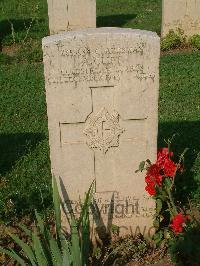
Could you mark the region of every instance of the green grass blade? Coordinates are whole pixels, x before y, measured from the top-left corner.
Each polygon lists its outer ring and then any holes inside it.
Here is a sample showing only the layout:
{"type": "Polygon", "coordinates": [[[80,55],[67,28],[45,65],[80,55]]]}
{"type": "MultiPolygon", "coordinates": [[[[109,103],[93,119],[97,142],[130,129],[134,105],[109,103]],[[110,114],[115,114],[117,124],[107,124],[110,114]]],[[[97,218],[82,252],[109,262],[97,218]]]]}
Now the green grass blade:
{"type": "Polygon", "coordinates": [[[35,209],[35,214],[37,222],[37,224],[40,230],[40,233],[44,235],[45,228],[43,219],[41,217],[35,209]]]}
{"type": "Polygon", "coordinates": [[[90,225],[89,214],[88,214],[84,216],[84,218],[83,223],[81,229],[81,243],[82,265],[87,265],[88,261],[89,254],[90,250],[90,225]]]}
{"type": "Polygon", "coordinates": [[[69,256],[68,256],[67,252],[64,251],[63,253],[63,257],[62,266],[68,266],[72,265],[72,263],[69,256]]]}
{"type": "Polygon", "coordinates": [[[62,252],[61,252],[57,243],[56,240],[52,238],[50,241],[50,248],[52,256],[53,265],[56,266],[63,266],[62,259],[62,252]]]}
{"type": "MultiPolygon", "coordinates": [[[[44,225],[44,222],[40,216],[37,212],[36,210],[35,213],[37,221],[37,224],[40,230],[41,235],[40,244],[42,245],[42,249],[44,250],[45,257],[48,258],[49,258],[51,254],[48,247],[48,242],[50,238],[50,233],[49,235],[48,231],[44,225]]],[[[19,225],[20,228],[30,237],[34,237],[35,241],[38,241],[35,238],[34,234],[33,236],[31,231],[27,227],[23,225],[19,225]]]]}
{"type": "Polygon", "coordinates": [[[47,257],[46,257],[42,246],[41,241],[39,237],[37,235],[36,229],[34,229],[33,236],[32,236],[34,251],[37,262],[37,265],[48,266],[50,264],[51,260],[47,257]]]}
{"type": "Polygon", "coordinates": [[[72,219],[75,219],[75,216],[73,210],[72,205],[69,201],[67,205],[65,202],[62,202],[62,208],[66,218],[69,224],[71,224],[72,219]]]}
{"type": "Polygon", "coordinates": [[[32,231],[25,226],[26,225],[20,224],[18,225],[21,230],[25,232],[27,236],[32,237],[32,231]]]}
{"type": "Polygon", "coordinates": [[[73,265],[80,266],[81,266],[81,252],[79,238],[79,233],[77,227],[76,221],[73,219],[70,226],[71,226],[71,252],[73,263],[73,265]]]}
{"type": "Polygon", "coordinates": [[[35,209],[35,214],[37,222],[37,226],[39,227],[40,233],[44,238],[44,239],[48,241],[50,238],[49,227],[46,223],[41,217],[37,211],[35,209]]]}
{"type": "Polygon", "coordinates": [[[28,245],[28,244],[25,243],[15,235],[9,233],[10,237],[18,244],[25,253],[25,254],[29,259],[33,266],[36,266],[36,262],[35,257],[33,251],[28,245]]]}
{"type": "Polygon", "coordinates": [[[83,218],[85,215],[85,214],[89,212],[89,208],[91,203],[94,191],[94,187],[95,181],[93,181],[87,193],[86,192],[86,196],[83,204],[81,207],[81,212],[80,217],[78,222],[78,226],[80,226],[81,222],[82,224],[83,218]]]}
{"type": "Polygon", "coordinates": [[[14,251],[10,249],[4,249],[0,247],[0,253],[3,253],[14,259],[16,261],[22,266],[26,266],[27,264],[25,263],[25,259],[22,258],[24,257],[20,257],[22,256],[18,254],[14,251]]]}
{"type": "Polygon", "coordinates": [[[95,181],[93,181],[86,195],[84,202],[82,206],[81,213],[79,220],[79,227],[81,231],[80,233],[81,237],[80,242],[81,247],[81,251],[82,265],[87,265],[88,261],[87,261],[89,256],[90,248],[90,224],[89,209],[92,201],[94,190],[95,181]]]}
{"type": "Polygon", "coordinates": [[[70,266],[72,262],[71,253],[71,246],[70,242],[66,239],[64,235],[62,233],[61,238],[61,242],[63,254],[63,266],[70,266]]]}
{"type": "Polygon", "coordinates": [[[49,263],[53,264],[52,263],[52,260],[50,263],[51,254],[50,250],[50,246],[49,241],[51,237],[51,234],[48,227],[45,224],[45,223],[41,217],[38,213],[39,212],[35,211],[36,218],[37,220],[37,224],[40,230],[41,237],[40,240],[41,240],[40,242],[44,252],[46,258],[48,258],[49,263]]]}

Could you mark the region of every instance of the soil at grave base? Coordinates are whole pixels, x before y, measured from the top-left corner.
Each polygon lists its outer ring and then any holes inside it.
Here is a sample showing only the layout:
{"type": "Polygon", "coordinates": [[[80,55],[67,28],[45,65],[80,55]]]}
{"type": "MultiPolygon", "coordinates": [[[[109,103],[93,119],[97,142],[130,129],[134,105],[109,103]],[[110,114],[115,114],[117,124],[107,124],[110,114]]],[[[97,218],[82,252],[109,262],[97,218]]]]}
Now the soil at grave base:
{"type": "Polygon", "coordinates": [[[178,53],[190,53],[194,51],[194,48],[190,46],[186,46],[188,47],[181,47],[172,49],[165,51],[161,51],[161,55],[177,54],[178,53]]]}
{"type": "Polygon", "coordinates": [[[175,265],[172,261],[170,257],[167,253],[167,250],[165,249],[158,249],[155,251],[150,250],[149,252],[150,253],[143,256],[145,257],[140,257],[136,259],[130,261],[124,266],[175,266],[175,265]]]}
{"type": "Polygon", "coordinates": [[[142,235],[138,235],[133,238],[132,236],[120,237],[113,238],[113,241],[110,243],[101,243],[102,251],[102,256],[98,260],[92,259],[90,266],[103,266],[101,265],[112,266],[116,265],[125,266],[151,266],[149,265],[160,266],[164,265],[167,266],[176,266],[171,260],[168,254],[168,249],[167,244],[163,243],[161,247],[155,248],[154,244],[145,239],[142,235]],[[103,260],[104,264],[101,264],[103,260]]]}
{"type": "Polygon", "coordinates": [[[2,53],[6,54],[7,55],[12,57],[15,56],[15,55],[21,46],[20,44],[12,44],[14,45],[7,46],[3,46],[2,49],[2,53]]]}
{"type": "Polygon", "coordinates": [[[167,254],[165,257],[158,259],[160,258],[154,258],[154,255],[156,254],[153,254],[150,259],[149,257],[143,259],[147,262],[140,262],[142,263],[132,261],[125,265],[128,266],[175,266],[175,265],[171,260],[171,259],[167,254]]]}

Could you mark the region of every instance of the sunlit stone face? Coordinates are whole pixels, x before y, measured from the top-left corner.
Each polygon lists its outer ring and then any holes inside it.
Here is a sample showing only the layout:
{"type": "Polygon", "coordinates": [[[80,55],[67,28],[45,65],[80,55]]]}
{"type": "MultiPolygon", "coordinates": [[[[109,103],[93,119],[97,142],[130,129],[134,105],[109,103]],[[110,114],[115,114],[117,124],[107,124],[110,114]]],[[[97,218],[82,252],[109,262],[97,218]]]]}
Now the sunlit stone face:
{"type": "Polygon", "coordinates": [[[157,125],[159,78],[159,39],[157,35],[150,32],[127,29],[104,28],[68,33],[61,35],[48,37],[43,40],[44,59],[50,147],[52,172],[57,179],[61,179],[76,210],[78,210],[79,198],[83,198],[91,183],[95,179],[95,193],[96,205],[100,211],[102,219],[98,218],[93,214],[97,226],[101,226],[101,222],[115,224],[123,228],[123,233],[130,233],[130,227],[140,226],[142,231],[148,231],[152,225],[152,217],[154,213],[154,204],[145,191],[144,173],[134,173],[140,162],[148,158],[152,160],[156,159],[157,141],[157,125]]]}

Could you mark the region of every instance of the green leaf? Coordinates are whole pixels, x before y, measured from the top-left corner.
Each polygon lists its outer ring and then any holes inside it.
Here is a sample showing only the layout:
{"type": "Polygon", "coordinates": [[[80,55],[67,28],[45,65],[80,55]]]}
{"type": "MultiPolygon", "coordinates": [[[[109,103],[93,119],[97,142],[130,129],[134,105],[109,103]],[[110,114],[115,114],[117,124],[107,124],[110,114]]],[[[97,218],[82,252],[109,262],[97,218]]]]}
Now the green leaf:
{"type": "Polygon", "coordinates": [[[93,181],[87,193],[86,194],[86,195],[83,206],[82,205],[80,217],[78,222],[78,226],[80,225],[83,220],[83,217],[87,214],[89,213],[89,208],[91,204],[92,199],[94,191],[94,187],[95,181],[93,181]]]}
{"type": "Polygon", "coordinates": [[[35,209],[35,214],[37,222],[38,227],[39,225],[40,233],[43,234],[44,234],[44,230],[45,226],[44,227],[44,222],[41,217],[35,209]]]}
{"type": "Polygon", "coordinates": [[[143,162],[140,162],[139,167],[139,169],[135,171],[136,173],[140,171],[141,173],[144,169],[145,165],[145,161],[141,161],[143,162]]]}
{"type": "Polygon", "coordinates": [[[17,261],[21,266],[26,266],[27,264],[26,265],[25,261],[21,255],[16,253],[14,250],[8,249],[4,249],[0,247],[0,252],[5,254],[17,261]]]}
{"type": "Polygon", "coordinates": [[[171,232],[167,229],[165,229],[164,232],[164,238],[168,240],[172,238],[171,232]]]}
{"type": "Polygon", "coordinates": [[[159,228],[160,224],[159,220],[157,219],[156,218],[153,222],[153,226],[157,229],[159,228]]]}
{"type": "Polygon", "coordinates": [[[87,262],[89,256],[90,248],[90,227],[89,214],[84,221],[83,226],[82,224],[81,241],[81,249],[82,265],[86,265],[88,264],[88,260],[87,262]]]}
{"type": "Polygon", "coordinates": [[[162,201],[163,202],[165,202],[167,200],[168,196],[166,192],[165,192],[163,188],[162,188],[158,190],[159,192],[158,191],[159,197],[162,201]]]}
{"type": "Polygon", "coordinates": [[[25,243],[16,236],[9,233],[10,237],[20,246],[25,253],[27,257],[28,257],[30,261],[33,266],[36,266],[36,262],[35,257],[33,251],[28,245],[28,244],[25,243]]]}
{"type": "Polygon", "coordinates": [[[111,229],[112,233],[116,234],[120,233],[119,232],[120,227],[116,225],[112,224],[111,229]]]}
{"type": "Polygon", "coordinates": [[[157,215],[160,214],[160,213],[162,209],[162,200],[158,198],[156,201],[156,213],[157,215]]]}
{"type": "Polygon", "coordinates": [[[169,189],[171,189],[172,183],[172,179],[168,177],[167,176],[164,180],[165,186],[169,189]]]}
{"type": "Polygon", "coordinates": [[[49,261],[51,257],[51,253],[49,249],[49,241],[51,238],[51,233],[48,231],[49,229],[41,217],[37,212],[36,210],[35,213],[37,221],[37,226],[39,227],[40,231],[41,238],[40,239],[40,243],[42,247],[44,252],[44,257],[45,255],[46,259],[47,257],[49,262],[51,265],[52,261],[51,262],[49,261]]]}
{"type": "Polygon", "coordinates": [[[78,221],[78,229],[80,226],[81,230],[81,251],[82,265],[87,265],[88,263],[87,258],[88,260],[89,255],[90,239],[90,228],[89,209],[91,204],[94,191],[94,187],[95,181],[93,181],[87,193],[83,204],[81,209],[81,213],[80,217],[78,221]]]}
{"type": "Polygon", "coordinates": [[[33,238],[33,244],[35,256],[37,260],[37,264],[40,265],[44,266],[48,266],[48,258],[46,258],[45,254],[42,247],[41,241],[37,235],[36,229],[34,229],[33,235],[32,240],[33,238]]]}
{"type": "Polygon", "coordinates": [[[63,253],[63,259],[62,266],[71,266],[72,264],[71,259],[68,255],[67,251],[64,250],[63,253]]]}
{"type": "Polygon", "coordinates": [[[32,231],[28,229],[25,225],[19,224],[18,226],[25,232],[27,236],[32,237],[32,231]]]}
{"type": "Polygon", "coordinates": [[[53,239],[50,239],[50,247],[53,260],[53,265],[56,266],[63,266],[62,258],[62,254],[57,243],[55,239],[51,238],[53,239]]]}
{"type": "Polygon", "coordinates": [[[150,165],[151,165],[151,161],[148,159],[145,161],[150,165]]]}
{"type": "Polygon", "coordinates": [[[72,218],[71,225],[71,255],[72,255],[73,265],[80,266],[81,266],[81,251],[79,243],[79,233],[77,227],[76,221],[73,219],[72,218]]]}
{"type": "Polygon", "coordinates": [[[157,245],[161,242],[163,235],[162,231],[157,232],[154,236],[153,239],[156,245],[157,243],[157,245]]]}
{"type": "Polygon", "coordinates": [[[102,255],[102,251],[100,247],[96,247],[98,248],[95,248],[94,253],[94,255],[96,259],[100,259],[102,255]]]}
{"type": "Polygon", "coordinates": [[[142,161],[139,166],[139,170],[142,172],[144,170],[145,162],[146,161],[142,161]]]}
{"type": "Polygon", "coordinates": [[[63,234],[61,236],[61,242],[63,254],[63,266],[70,266],[72,262],[71,253],[71,246],[69,241],[65,238],[63,234]]]}

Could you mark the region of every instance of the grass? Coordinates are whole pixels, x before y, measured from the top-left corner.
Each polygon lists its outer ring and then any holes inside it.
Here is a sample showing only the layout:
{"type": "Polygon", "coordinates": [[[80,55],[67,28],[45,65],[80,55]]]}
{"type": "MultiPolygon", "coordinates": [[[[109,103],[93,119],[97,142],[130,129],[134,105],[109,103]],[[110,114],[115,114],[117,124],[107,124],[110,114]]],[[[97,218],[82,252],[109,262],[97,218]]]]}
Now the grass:
{"type": "Polygon", "coordinates": [[[105,26],[124,27],[136,28],[155,31],[160,34],[161,16],[161,2],[163,1],[157,0],[126,0],[128,1],[120,0],[97,0],[97,27],[101,27],[105,26]]]}
{"type": "Polygon", "coordinates": [[[47,1],[43,0],[36,1],[34,0],[9,0],[9,2],[5,0],[0,0],[0,31],[1,32],[0,41],[3,45],[9,45],[14,42],[19,42],[23,40],[26,36],[27,31],[26,28],[29,27],[31,22],[33,22],[30,33],[28,37],[35,39],[40,39],[46,35],[48,35],[48,28],[47,5],[47,1]],[[12,35],[12,30],[11,23],[13,26],[14,30],[12,35]]]}
{"type": "Polygon", "coordinates": [[[200,140],[199,136],[200,128],[200,122],[199,118],[200,112],[200,76],[198,75],[200,63],[200,52],[195,52],[191,53],[183,53],[171,55],[166,55],[161,57],[160,79],[161,85],[160,89],[159,128],[159,145],[162,145],[163,141],[162,140],[172,136],[175,132],[177,136],[173,145],[174,150],[180,153],[183,152],[184,148],[190,148],[186,155],[185,168],[188,170],[182,175],[178,181],[178,186],[179,190],[177,193],[179,200],[184,201],[188,200],[189,195],[193,198],[200,200],[200,189],[199,185],[200,177],[200,140]]]}
{"type": "MultiPolygon", "coordinates": [[[[33,0],[20,1],[16,0],[0,0],[0,42],[4,49],[8,47],[8,52],[0,53],[0,165],[0,220],[7,221],[14,217],[28,213],[33,213],[33,208],[42,209],[52,207],[51,190],[51,180],[49,156],[47,122],[42,59],[40,42],[42,37],[48,34],[48,25],[46,1],[42,0],[37,1],[33,0]],[[26,36],[26,30],[24,24],[28,25],[33,20],[34,22],[25,43],[21,44],[26,36]],[[15,45],[10,46],[14,41],[10,21],[14,28],[15,45]],[[17,52],[12,54],[15,47],[17,52]]],[[[173,133],[178,133],[174,147],[175,151],[182,152],[186,146],[190,149],[186,157],[186,164],[187,170],[179,180],[180,193],[177,193],[177,199],[185,201],[189,196],[200,201],[200,190],[199,186],[200,176],[200,140],[199,136],[200,128],[199,116],[200,112],[200,78],[199,74],[200,56],[199,52],[162,55],[161,60],[160,73],[161,77],[159,119],[159,145],[163,146],[163,139],[171,137],[173,133]]],[[[161,22],[161,0],[97,0],[97,26],[115,26],[145,29],[160,32],[161,22]]]]}
{"type": "Polygon", "coordinates": [[[15,64],[7,66],[1,66],[0,71],[0,81],[1,87],[0,100],[1,104],[0,111],[0,117],[1,121],[0,128],[0,148],[1,152],[0,169],[0,176],[5,178],[0,193],[0,202],[3,207],[0,211],[0,218],[5,219],[11,215],[15,215],[29,209],[47,207],[51,201],[50,186],[51,181],[50,176],[50,169],[48,143],[47,121],[43,74],[43,68],[42,64],[25,64],[15,64]],[[44,202],[42,203],[41,194],[42,193],[44,202]]]}

